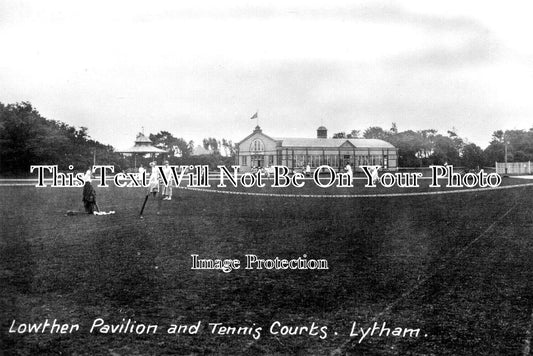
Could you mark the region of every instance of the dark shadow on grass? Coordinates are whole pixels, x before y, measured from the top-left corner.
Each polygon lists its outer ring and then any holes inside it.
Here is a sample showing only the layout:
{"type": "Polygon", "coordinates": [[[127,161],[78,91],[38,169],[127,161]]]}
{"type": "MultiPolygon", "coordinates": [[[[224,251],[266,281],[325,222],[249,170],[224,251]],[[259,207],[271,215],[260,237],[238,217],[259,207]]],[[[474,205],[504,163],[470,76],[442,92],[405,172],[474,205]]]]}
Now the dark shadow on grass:
{"type": "Polygon", "coordinates": [[[84,264],[88,271],[87,275],[79,294],[79,300],[89,304],[100,305],[104,300],[122,306],[134,307],[141,305],[157,305],[160,294],[155,258],[158,254],[158,249],[145,231],[138,230],[133,227],[124,227],[108,232],[97,234],[88,247],[87,256],[92,257],[84,264]]]}
{"type": "MultiPolygon", "coordinates": [[[[2,238],[2,246],[0,250],[0,325],[2,333],[6,333],[10,326],[10,322],[14,319],[18,319],[24,314],[24,306],[18,296],[32,294],[36,264],[34,256],[32,252],[30,244],[27,239],[28,237],[27,225],[23,223],[23,217],[18,217],[13,220],[3,220],[0,230],[6,233],[2,238]]],[[[22,343],[21,339],[10,337],[2,337],[0,353],[17,350],[22,343]]]]}
{"type": "Polygon", "coordinates": [[[10,236],[6,239],[7,245],[0,249],[0,274],[0,284],[5,288],[11,288],[22,294],[30,293],[32,290],[32,286],[34,278],[35,268],[35,262],[30,244],[25,238],[24,234],[10,236]]]}

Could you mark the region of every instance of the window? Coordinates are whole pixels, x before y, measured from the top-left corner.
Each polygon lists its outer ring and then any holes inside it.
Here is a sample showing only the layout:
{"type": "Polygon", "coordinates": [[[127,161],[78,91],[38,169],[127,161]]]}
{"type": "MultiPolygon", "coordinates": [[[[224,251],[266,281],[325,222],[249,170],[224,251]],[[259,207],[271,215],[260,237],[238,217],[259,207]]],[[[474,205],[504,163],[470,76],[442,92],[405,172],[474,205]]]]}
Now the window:
{"type": "Polygon", "coordinates": [[[338,165],[338,155],[326,155],[324,164],[328,165],[331,167],[337,167],[338,165]]]}
{"type": "Polygon", "coordinates": [[[247,166],[247,156],[242,156],[242,161],[241,165],[243,166],[247,166]]]}
{"type": "Polygon", "coordinates": [[[250,147],[250,151],[255,152],[260,151],[264,151],[264,145],[262,141],[263,140],[257,139],[253,140],[250,147]]]}

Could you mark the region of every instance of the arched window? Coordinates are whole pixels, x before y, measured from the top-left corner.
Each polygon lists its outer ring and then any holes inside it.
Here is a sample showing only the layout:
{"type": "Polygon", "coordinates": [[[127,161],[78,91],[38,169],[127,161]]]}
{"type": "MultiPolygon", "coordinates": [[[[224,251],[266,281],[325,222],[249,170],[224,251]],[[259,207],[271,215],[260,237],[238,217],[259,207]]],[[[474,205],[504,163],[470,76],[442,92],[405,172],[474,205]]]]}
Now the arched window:
{"type": "Polygon", "coordinates": [[[259,151],[264,151],[264,145],[262,141],[263,140],[258,139],[254,139],[251,144],[250,151],[256,152],[259,151]]]}

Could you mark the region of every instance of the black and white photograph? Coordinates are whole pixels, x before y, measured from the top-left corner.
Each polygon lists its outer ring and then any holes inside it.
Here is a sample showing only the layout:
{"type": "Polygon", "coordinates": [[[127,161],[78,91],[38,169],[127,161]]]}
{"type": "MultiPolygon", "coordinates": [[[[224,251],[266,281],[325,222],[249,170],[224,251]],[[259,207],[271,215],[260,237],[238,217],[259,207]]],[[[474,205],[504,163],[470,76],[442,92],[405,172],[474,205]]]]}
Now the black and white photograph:
{"type": "Polygon", "coordinates": [[[476,355],[533,355],[533,40],[532,2],[526,1],[436,1],[404,0],[318,1],[170,0],[136,1],[0,0],[0,355],[476,355]]]}

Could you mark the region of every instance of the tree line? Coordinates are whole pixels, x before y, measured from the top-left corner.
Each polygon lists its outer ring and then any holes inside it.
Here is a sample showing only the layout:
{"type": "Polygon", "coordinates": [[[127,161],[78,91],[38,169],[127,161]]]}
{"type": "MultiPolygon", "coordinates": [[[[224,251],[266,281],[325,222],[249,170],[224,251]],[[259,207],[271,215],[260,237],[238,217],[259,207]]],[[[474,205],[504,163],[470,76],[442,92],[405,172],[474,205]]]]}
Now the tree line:
{"type": "MultiPolygon", "coordinates": [[[[192,155],[195,148],[193,140],[187,142],[185,139],[173,136],[169,131],[161,131],[156,134],[150,134],[149,138],[155,146],[169,152],[170,157],[188,157],[192,155]]],[[[225,156],[234,156],[236,149],[236,145],[230,140],[224,138],[218,139],[211,137],[203,139],[201,147],[213,154],[217,155],[218,154],[225,156]]]]}
{"type": "Polygon", "coordinates": [[[74,166],[76,170],[83,171],[92,165],[94,161],[108,163],[120,167],[127,165],[127,161],[119,154],[115,152],[112,146],[103,144],[90,138],[86,127],[76,128],[60,121],[46,119],[28,102],[6,105],[0,102],[0,175],[30,175],[30,165],[57,164],[61,170],[68,170],[70,165],[74,166]]]}
{"type": "MultiPolygon", "coordinates": [[[[140,163],[147,164],[149,159],[140,158],[137,162],[116,152],[112,146],[101,143],[90,138],[87,127],[78,128],[59,121],[46,119],[28,102],[12,104],[0,104],[0,174],[4,176],[15,175],[29,175],[29,165],[50,164],[57,164],[61,170],[68,170],[70,164],[80,170],[85,170],[94,163],[114,165],[117,171],[127,170],[140,163]]],[[[507,161],[533,161],[533,129],[525,130],[498,130],[493,133],[490,144],[484,149],[460,137],[452,129],[443,135],[432,129],[399,131],[395,123],[389,130],[374,126],[363,131],[357,130],[336,133],[333,138],[356,138],[379,139],[389,142],[398,148],[399,167],[415,167],[446,163],[469,168],[493,166],[496,161],[503,162],[507,150],[507,161]]],[[[233,164],[237,146],[230,140],[207,137],[202,142],[202,147],[211,153],[204,155],[193,155],[195,148],[194,142],[172,135],[168,130],[148,135],[154,145],[168,152],[156,158],[160,161],[165,157],[172,164],[206,164],[213,166],[220,164],[233,164]]]]}
{"type": "Polygon", "coordinates": [[[442,164],[446,163],[452,165],[473,169],[485,166],[494,166],[495,162],[504,162],[506,149],[507,148],[507,162],[521,162],[533,160],[533,128],[527,130],[498,130],[493,133],[490,143],[485,149],[458,136],[454,129],[450,130],[444,135],[433,129],[399,131],[395,122],[389,130],[376,126],[370,127],[363,131],[357,130],[352,130],[348,133],[340,132],[334,134],[332,138],[353,138],[380,139],[390,143],[398,149],[398,163],[400,167],[415,167],[442,164]]]}
{"type": "MultiPolygon", "coordinates": [[[[116,171],[127,171],[140,164],[147,165],[152,158],[137,157],[136,161],[119,153],[110,145],[103,144],[89,137],[87,127],[78,128],[59,121],[46,119],[28,101],[14,104],[6,104],[0,103],[0,176],[17,176],[30,175],[30,165],[58,165],[60,170],[68,171],[71,164],[75,171],[84,171],[95,163],[102,164],[114,165],[116,171]]],[[[173,164],[206,164],[213,166],[220,164],[234,164],[233,156],[235,152],[234,144],[229,140],[224,139],[220,140],[212,138],[204,139],[203,146],[211,152],[207,155],[192,155],[194,148],[194,142],[173,136],[169,131],[162,131],[156,134],[148,135],[154,145],[168,152],[155,157],[160,163],[163,159],[167,159],[173,164]]]]}
{"type": "MultiPolygon", "coordinates": [[[[161,131],[156,134],[150,134],[149,138],[155,146],[168,152],[167,154],[160,155],[161,160],[163,157],[168,160],[171,165],[209,165],[212,169],[219,165],[230,165],[234,164],[234,158],[236,151],[236,147],[231,140],[223,138],[219,140],[211,137],[202,139],[202,147],[208,152],[204,154],[198,154],[195,150],[195,144],[193,140],[187,141],[181,137],[176,137],[167,131],[161,131]]],[[[142,159],[141,162],[147,163],[147,159],[142,159]]]]}

